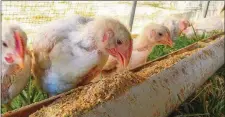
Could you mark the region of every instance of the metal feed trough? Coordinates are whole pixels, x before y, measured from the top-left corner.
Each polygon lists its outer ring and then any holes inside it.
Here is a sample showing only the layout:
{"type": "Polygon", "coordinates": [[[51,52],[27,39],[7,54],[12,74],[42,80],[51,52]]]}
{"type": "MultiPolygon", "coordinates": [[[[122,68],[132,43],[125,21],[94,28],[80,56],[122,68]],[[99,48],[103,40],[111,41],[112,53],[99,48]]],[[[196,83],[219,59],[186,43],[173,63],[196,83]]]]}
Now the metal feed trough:
{"type": "MultiPolygon", "coordinates": [[[[147,63],[129,71],[130,72],[135,74],[147,68],[164,61],[174,56],[182,54],[186,52],[195,50],[199,46],[206,44],[206,46],[199,48],[188,56],[182,58],[167,68],[160,70],[160,72],[147,76],[144,81],[133,83],[136,85],[123,85],[111,86],[114,88],[114,92],[122,86],[126,87],[126,90],[122,91],[117,95],[111,95],[111,97],[97,100],[92,99],[97,102],[87,107],[87,103],[77,106],[71,106],[84,98],[86,98],[78,95],[71,98],[72,93],[81,92],[85,89],[93,85],[81,86],[81,87],[59,95],[50,98],[21,108],[10,112],[8,112],[2,115],[4,117],[26,117],[30,115],[33,117],[56,116],[68,116],[91,117],[104,117],[108,116],[113,117],[162,117],[166,116],[170,113],[177,107],[186,99],[212,75],[219,68],[224,64],[224,36],[220,36],[225,34],[223,33],[201,41],[193,44],[189,46],[155,60],[147,63]],[[68,96],[72,99],[67,100],[66,100],[68,96]],[[67,106],[70,108],[63,108],[67,106]],[[68,105],[67,102],[71,102],[68,105]],[[83,110],[79,110],[80,107],[83,110]]],[[[101,85],[101,83],[107,82],[108,79],[92,84],[96,86],[101,85]]],[[[95,96],[94,92],[84,92],[90,95],[93,93],[95,96]]],[[[100,92],[103,90],[108,90],[103,88],[98,90],[100,92]]],[[[135,79],[131,79],[130,82],[135,82],[135,79]]],[[[86,97],[90,101],[89,97],[86,97]]]]}

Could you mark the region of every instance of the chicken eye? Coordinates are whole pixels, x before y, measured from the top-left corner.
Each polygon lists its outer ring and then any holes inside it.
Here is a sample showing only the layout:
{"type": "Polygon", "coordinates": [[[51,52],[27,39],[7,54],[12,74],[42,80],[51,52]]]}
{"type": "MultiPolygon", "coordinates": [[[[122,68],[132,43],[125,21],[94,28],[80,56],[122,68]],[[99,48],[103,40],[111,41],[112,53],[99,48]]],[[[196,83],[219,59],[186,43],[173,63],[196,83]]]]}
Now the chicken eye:
{"type": "Polygon", "coordinates": [[[164,35],[162,33],[158,33],[159,37],[160,36],[164,35]]]}
{"type": "Polygon", "coordinates": [[[6,47],[8,47],[8,45],[4,42],[3,41],[3,46],[6,47]]]}
{"type": "Polygon", "coordinates": [[[117,40],[117,44],[120,45],[122,44],[122,41],[121,40],[117,40]]]}

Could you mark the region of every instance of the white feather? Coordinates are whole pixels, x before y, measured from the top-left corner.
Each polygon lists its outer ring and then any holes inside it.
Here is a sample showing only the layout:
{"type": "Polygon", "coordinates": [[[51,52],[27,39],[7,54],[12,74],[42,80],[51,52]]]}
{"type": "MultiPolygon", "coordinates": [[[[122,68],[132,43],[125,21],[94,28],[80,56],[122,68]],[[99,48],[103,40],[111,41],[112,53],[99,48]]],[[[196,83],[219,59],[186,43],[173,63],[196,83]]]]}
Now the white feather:
{"type": "MultiPolygon", "coordinates": [[[[40,79],[43,79],[42,82],[43,89],[52,95],[54,95],[68,90],[72,88],[78,84],[81,80],[91,69],[95,67],[100,63],[105,61],[106,62],[108,55],[99,54],[98,50],[91,47],[95,45],[95,43],[92,37],[92,33],[90,32],[84,35],[82,31],[84,26],[88,22],[81,22],[80,19],[85,19],[79,16],[80,17],[74,17],[66,19],[56,21],[46,26],[46,29],[40,32],[37,37],[33,44],[34,45],[34,49],[37,53],[45,51],[50,50],[48,55],[50,64],[50,66],[44,68],[45,72],[44,76],[40,79]],[[48,36],[44,36],[46,33],[48,36]]],[[[40,63],[46,59],[39,61],[40,63]]]]}

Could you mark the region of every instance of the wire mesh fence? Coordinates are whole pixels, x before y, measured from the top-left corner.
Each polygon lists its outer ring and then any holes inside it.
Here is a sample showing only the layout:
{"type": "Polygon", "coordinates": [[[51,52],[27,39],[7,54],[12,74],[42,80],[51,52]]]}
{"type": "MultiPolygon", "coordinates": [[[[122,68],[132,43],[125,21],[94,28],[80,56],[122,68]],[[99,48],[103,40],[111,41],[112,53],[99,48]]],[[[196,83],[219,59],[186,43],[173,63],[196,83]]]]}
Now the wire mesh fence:
{"type": "Polygon", "coordinates": [[[12,1],[5,1],[4,0],[2,9],[3,15],[3,20],[8,20],[9,22],[14,21],[16,21],[20,23],[25,30],[31,39],[32,37],[33,39],[33,34],[38,30],[42,24],[45,24],[51,21],[75,14],[78,14],[84,16],[92,17],[98,15],[104,15],[111,16],[115,18],[117,18],[127,26],[128,26],[128,19],[131,5],[121,4],[119,4],[119,6],[117,1],[109,1],[105,2],[87,1],[78,2],[72,1],[12,1]],[[119,7],[119,12],[118,10],[119,7]]]}
{"type": "MultiPolygon", "coordinates": [[[[133,1],[2,1],[2,16],[3,20],[12,21],[16,21],[20,23],[22,27],[27,33],[30,39],[32,39],[36,31],[40,30],[40,26],[54,20],[58,19],[75,14],[78,14],[84,16],[92,17],[101,15],[110,16],[119,20],[129,28],[130,13],[132,6],[133,1]]],[[[197,19],[203,17],[204,9],[207,1],[138,1],[137,4],[133,23],[132,32],[137,34],[145,24],[151,22],[160,22],[166,15],[175,14],[180,14],[185,15],[191,19],[197,19]]],[[[211,1],[209,7],[207,16],[211,16],[216,14],[224,5],[224,1],[211,1]]]]}

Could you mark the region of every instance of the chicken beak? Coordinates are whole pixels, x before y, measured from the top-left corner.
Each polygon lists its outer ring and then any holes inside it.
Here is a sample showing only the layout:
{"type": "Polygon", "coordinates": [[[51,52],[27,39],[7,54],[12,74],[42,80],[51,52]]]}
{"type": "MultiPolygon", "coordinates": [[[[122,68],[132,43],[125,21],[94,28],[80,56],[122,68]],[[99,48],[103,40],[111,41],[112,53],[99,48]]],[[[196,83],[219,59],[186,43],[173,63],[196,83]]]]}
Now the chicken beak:
{"type": "Polygon", "coordinates": [[[171,39],[168,41],[168,46],[171,47],[173,47],[173,43],[171,39]]]}
{"type": "Polygon", "coordinates": [[[131,40],[128,46],[130,46],[126,49],[123,49],[120,47],[113,48],[109,49],[107,49],[107,52],[118,60],[122,66],[122,67],[126,68],[124,67],[127,67],[130,61],[131,56],[132,52],[133,46],[132,40],[131,40]]]}
{"type": "Polygon", "coordinates": [[[21,68],[24,68],[24,46],[22,42],[22,40],[20,36],[19,32],[15,31],[14,33],[14,37],[16,42],[16,49],[15,47],[17,55],[18,59],[19,59],[18,64],[21,68]]]}
{"type": "Polygon", "coordinates": [[[133,46],[132,40],[131,39],[128,49],[124,50],[122,50],[118,48],[116,48],[116,50],[118,53],[116,57],[120,62],[124,68],[127,67],[130,61],[131,56],[132,52],[133,46]]]}
{"type": "Polygon", "coordinates": [[[164,44],[170,46],[168,47],[173,47],[173,42],[171,38],[170,39],[170,35],[169,38],[167,38],[164,44]]]}

